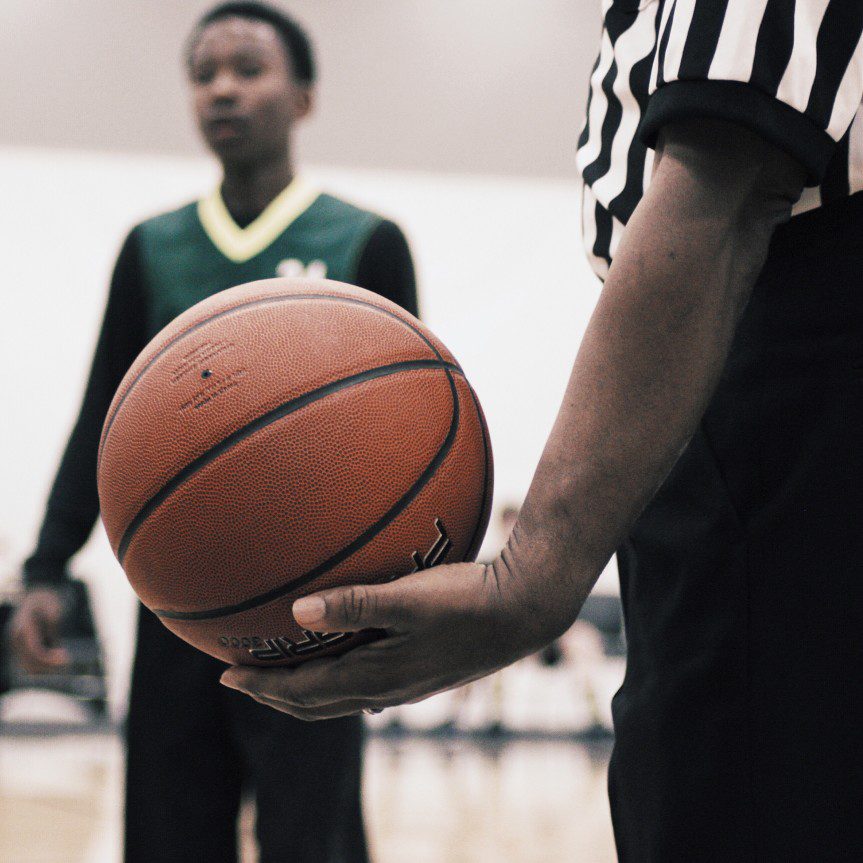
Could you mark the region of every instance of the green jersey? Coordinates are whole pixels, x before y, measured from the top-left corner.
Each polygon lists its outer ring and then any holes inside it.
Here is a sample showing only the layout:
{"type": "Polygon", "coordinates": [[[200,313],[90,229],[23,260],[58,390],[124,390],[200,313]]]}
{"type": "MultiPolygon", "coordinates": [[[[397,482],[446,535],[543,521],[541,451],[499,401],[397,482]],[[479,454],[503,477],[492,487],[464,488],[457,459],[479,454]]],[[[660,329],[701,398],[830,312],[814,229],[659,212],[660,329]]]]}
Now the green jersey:
{"type": "Polygon", "coordinates": [[[231,217],[218,191],[202,200],[140,223],[129,235],[115,265],[107,307],[81,410],[53,485],[36,550],[24,565],[27,582],[56,582],[62,578],[68,559],[84,544],[97,517],[96,460],[101,427],[115,391],[126,371],[146,343],[176,316],[207,296],[236,285],[277,276],[306,276],[346,281],[376,292],[416,314],[417,306],[412,260],[404,236],[394,223],[319,191],[297,178],[253,221],[243,228],[231,217]]]}
{"type": "Polygon", "coordinates": [[[198,202],[148,220],[140,226],[139,243],[144,280],[147,288],[148,324],[153,334],[183,311],[208,296],[235,285],[278,276],[305,276],[355,283],[362,254],[382,218],[320,191],[298,177],[248,226],[240,228],[229,214],[219,191],[198,202]]]}

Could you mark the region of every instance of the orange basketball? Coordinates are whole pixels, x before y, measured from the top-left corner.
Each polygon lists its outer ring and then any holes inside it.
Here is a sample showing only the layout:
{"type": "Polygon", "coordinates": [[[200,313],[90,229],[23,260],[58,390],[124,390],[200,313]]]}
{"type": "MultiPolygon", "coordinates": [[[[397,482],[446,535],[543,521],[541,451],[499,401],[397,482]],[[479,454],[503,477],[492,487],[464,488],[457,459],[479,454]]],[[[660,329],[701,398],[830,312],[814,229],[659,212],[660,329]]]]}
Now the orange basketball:
{"type": "Polygon", "coordinates": [[[369,638],[369,634],[316,633],[300,629],[290,610],[297,597],[336,585],[383,582],[438,563],[474,559],[487,526],[492,494],[492,455],[481,406],[454,357],[425,326],[393,303],[360,288],[324,280],[276,279],[252,283],[219,293],[184,312],[152,340],[127,373],[107,414],[99,449],[98,480],[102,517],[114,551],[136,593],[170,630],[205,652],[233,664],[287,664],[340,651],[369,638]]]}

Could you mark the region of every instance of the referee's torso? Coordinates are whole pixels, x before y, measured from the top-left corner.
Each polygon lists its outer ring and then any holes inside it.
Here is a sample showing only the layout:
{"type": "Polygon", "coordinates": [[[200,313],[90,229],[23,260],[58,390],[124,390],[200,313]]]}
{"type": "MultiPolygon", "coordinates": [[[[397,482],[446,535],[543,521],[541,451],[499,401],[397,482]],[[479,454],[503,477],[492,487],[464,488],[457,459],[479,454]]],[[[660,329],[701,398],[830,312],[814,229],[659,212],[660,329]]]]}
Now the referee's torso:
{"type": "Polygon", "coordinates": [[[736,332],[723,373],[695,435],[617,553],[629,651],[625,681],[612,702],[616,737],[608,779],[618,852],[622,863],[802,863],[863,860],[863,756],[859,742],[863,717],[863,393],[863,1],[842,0],[604,0],[603,33],[577,158],[584,182],[584,241],[594,269],[603,279],[652,172],[652,145],[666,123],[702,118],[737,122],[798,159],[810,177],[792,219],[778,230],[736,332]]]}

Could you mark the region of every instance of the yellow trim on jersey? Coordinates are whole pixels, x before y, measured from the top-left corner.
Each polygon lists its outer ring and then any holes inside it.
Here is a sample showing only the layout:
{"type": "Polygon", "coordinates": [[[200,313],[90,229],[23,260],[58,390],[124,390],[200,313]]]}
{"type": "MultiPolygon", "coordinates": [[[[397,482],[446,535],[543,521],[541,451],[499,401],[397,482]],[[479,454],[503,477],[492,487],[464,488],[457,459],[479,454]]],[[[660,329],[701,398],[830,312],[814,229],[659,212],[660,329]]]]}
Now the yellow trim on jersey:
{"type": "Polygon", "coordinates": [[[319,197],[319,190],[303,178],[295,177],[291,183],[274,199],[256,219],[245,228],[240,228],[229,213],[218,188],[198,202],[197,209],[201,224],[211,241],[224,256],[236,263],[242,263],[256,256],[266,248],[319,197]]]}

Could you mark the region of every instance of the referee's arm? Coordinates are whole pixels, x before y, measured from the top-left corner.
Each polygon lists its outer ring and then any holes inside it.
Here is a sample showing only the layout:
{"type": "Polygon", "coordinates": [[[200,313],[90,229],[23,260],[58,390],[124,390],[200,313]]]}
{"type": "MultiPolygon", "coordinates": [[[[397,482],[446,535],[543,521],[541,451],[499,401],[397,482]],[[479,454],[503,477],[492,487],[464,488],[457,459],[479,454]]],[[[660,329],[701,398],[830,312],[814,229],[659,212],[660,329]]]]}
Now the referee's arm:
{"type": "MultiPolygon", "coordinates": [[[[700,422],[724,364],[737,323],[766,258],[774,228],[789,218],[807,175],[799,161],[745,129],[725,121],[695,120],[671,124],[659,132],[653,182],[630,220],[574,364],[563,404],[539,465],[507,553],[498,562],[498,578],[547,594],[546,610],[565,597],[567,607],[555,624],[564,628],[576,614],[600,571],[661,483],[700,422]]],[[[536,641],[548,640],[548,621],[537,621],[536,641]]]]}
{"type": "Polygon", "coordinates": [[[660,133],[654,181],[629,223],[574,364],[566,395],[510,541],[489,572],[482,568],[446,577],[443,590],[434,569],[422,574],[423,582],[403,579],[381,587],[356,587],[324,592],[324,614],[306,617],[296,605],[293,611],[304,627],[329,631],[393,627],[401,644],[388,649],[386,681],[371,650],[356,649],[331,666],[320,662],[287,675],[234,668],[222,680],[303,719],[329,718],[360,709],[410,701],[502,666],[546,644],[570,626],[600,571],[693,433],[721,371],[736,324],[765,258],[774,228],[789,216],[806,174],[797,161],[751,133],[723,121],[696,121],[672,125],[660,133]],[[343,698],[348,680],[353,699],[343,698]]]}
{"type": "MultiPolygon", "coordinates": [[[[507,551],[498,562],[498,579],[525,591],[568,600],[558,627],[572,620],[600,570],[657,489],[697,426],[723,367],[738,320],[766,258],[770,240],[777,225],[788,218],[805,182],[822,183],[847,134],[863,97],[863,4],[799,0],[794,4],[695,1],[662,4],[648,101],[640,129],[642,138],[657,149],[652,182],[627,225],[575,364],[563,403],[507,551]]],[[[535,628],[538,643],[550,635],[540,622],[535,628]]],[[[554,602],[542,606],[554,615],[554,602]]]]}

